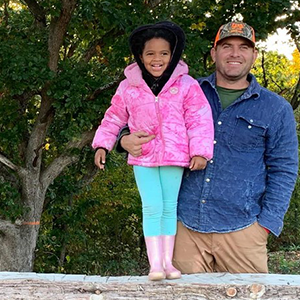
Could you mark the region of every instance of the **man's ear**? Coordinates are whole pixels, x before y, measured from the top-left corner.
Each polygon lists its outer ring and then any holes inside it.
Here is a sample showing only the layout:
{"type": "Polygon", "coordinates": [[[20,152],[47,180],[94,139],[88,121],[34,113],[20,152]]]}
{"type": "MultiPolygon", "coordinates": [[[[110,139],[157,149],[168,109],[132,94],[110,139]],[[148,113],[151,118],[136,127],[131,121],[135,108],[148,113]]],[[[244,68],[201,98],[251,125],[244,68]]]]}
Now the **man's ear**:
{"type": "Polygon", "coordinates": [[[255,47],[254,50],[253,61],[252,65],[253,63],[253,66],[256,60],[258,55],[258,51],[255,47]]]}
{"type": "Polygon", "coordinates": [[[216,50],[215,47],[213,47],[210,52],[213,62],[215,63],[216,50]]]}

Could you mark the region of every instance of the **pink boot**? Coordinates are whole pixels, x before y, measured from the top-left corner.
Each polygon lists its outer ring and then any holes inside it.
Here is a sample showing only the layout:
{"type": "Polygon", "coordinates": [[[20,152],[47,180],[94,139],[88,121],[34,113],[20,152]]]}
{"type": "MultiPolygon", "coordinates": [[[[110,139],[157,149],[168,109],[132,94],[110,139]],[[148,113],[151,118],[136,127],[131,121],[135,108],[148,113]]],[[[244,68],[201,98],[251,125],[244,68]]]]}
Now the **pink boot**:
{"type": "Polygon", "coordinates": [[[173,254],[175,238],[175,236],[162,236],[163,254],[164,263],[164,267],[167,279],[177,279],[181,278],[181,272],[175,268],[172,264],[173,254]]]}
{"type": "Polygon", "coordinates": [[[162,280],[166,278],[166,275],[164,271],[163,265],[163,261],[162,244],[161,236],[153,236],[149,237],[145,237],[145,239],[147,251],[148,258],[150,266],[150,271],[148,276],[149,280],[154,281],[162,280]]]}

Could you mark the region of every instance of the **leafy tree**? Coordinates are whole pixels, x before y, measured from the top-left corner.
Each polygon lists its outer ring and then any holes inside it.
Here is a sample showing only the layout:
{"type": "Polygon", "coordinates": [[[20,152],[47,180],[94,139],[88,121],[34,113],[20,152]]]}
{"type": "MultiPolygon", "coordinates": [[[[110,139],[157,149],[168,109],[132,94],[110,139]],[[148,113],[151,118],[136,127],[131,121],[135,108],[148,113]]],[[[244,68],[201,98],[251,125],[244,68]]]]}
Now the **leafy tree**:
{"type": "Polygon", "coordinates": [[[112,88],[119,82],[125,63],[124,57],[129,55],[127,40],[128,33],[136,26],[131,22],[138,22],[137,10],[145,15],[145,22],[154,17],[148,14],[151,6],[137,3],[134,7],[123,2],[64,0],[66,1],[29,1],[15,2],[18,6],[16,10],[10,8],[9,1],[5,1],[1,26],[1,70],[0,77],[2,114],[0,118],[1,130],[1,139],[0,154],[2,182],[1,191],[4,195],[5,201],[2,205],[0,226],[2,254],[0,258],[0,270],[32,270],[34,254],[46,192],[52,183],[67,167],[77,163],[82,164],[81,157],[86,146],[90,144],[97,124],[109,102],[112,88]],[[15,208],[7,214],[8,207],[15,208]]]}
{"type": "Polygon", "coordinates": [[[293,59],[292,60],[291,70],[295,75],[295,73],[299,73],[300,71],[300,51],[299,53],[298,49],[295,49],[292,54],[293,59]]]}
{"type": "MultiPolygon", "coordinates": [[[[272,51],[268,52],[262,50],[259,55],[252,72],[254,74],[261,85],[275,92],[283,97],[287,99],[292,99],[299,75],[299,68],[296,64],[295,60],[291,61],[284,56],[272,51]]],[[[295,54],[295,58],[297,57],[295,54]]]]}
{"type": "Polygon", "coordinates": [[[294,91],[293,97],[291,99],[291,104],[294,110],[297,109],[300,103],[300,46],[298,42],[297,44],[297,48],[293,53],[293,63],[291,67],[291,71],[294,73],[298,72],[298,80],[295,86],[294,91]]]}
{"type": "Polygon", "coordinates": [[[92,183],[84,188],[80,192],[77,188],[75,175],[81,173],[74,166],[51,187],[46,202],[37,248],[35,264],[35,270],[39,272],[57,272],[111,275],[140,275],[141,270],[146,270],[147,264],[144,248],[141,221],[141,204],[134,180],[132,171],[122,156],[111,153],[108,158],[105,171],[101,171],[92,183]]]}
{"type": "Polygon", "coordinates": [[[73,193],[74,187],[80,188],[96,174],[92,167],[92,153],[89,146],[96,127],[109,103],[113,91],[123,77],[123,68],[131,59],[127,43],[129,33],[138,25],[165,19],[172,19],[184,28],[187,35],[186,61],[191,65],[191,74],[197,76],[210,72],[209,50],[219,25],[234,18],[242,18],[256,28],[258,38],[264,38],[279,26],[288,26],[298,40],[299,34],[296,27],[290,26],[288,22],[298,15],[299,10],[292,7],[298,1],[245,1],[221,0],[216,2],[195,0],[191,1],[179,0],[112,1],[96,0],[24,0],[20,1],[0,0],[0,21],[0,104],[1,108],[0,123],[0,191],[1,195],[0,216],[0,241],[1,247],[0,270],[21,271],[31,271],[33,267],[34,255],[43,211],[46,206],[59,207],[63,210],[69,208],[63,195],[58,192],[64,182],[64,193],[73,193]],[[278,23],[275,18],[287,14],[287,18],[278,23]]]}

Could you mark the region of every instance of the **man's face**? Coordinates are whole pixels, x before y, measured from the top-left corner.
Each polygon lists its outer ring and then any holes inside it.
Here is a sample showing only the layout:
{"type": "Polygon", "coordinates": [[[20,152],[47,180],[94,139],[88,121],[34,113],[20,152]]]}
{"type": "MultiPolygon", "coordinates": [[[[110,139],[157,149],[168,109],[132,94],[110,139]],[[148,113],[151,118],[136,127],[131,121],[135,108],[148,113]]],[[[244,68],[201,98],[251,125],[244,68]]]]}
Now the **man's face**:
{"type": "Polygon", "coordinates": [[[231,82],[232,83],[245,81],[250,70],[257,57],[257,52],[250,43],[246,39],[238,37],[229,37],[219,42],[217,46],[211,50],[211,55],[214,62],[215,62],[217,75],[218,84],[223,81],[231,82]]]}

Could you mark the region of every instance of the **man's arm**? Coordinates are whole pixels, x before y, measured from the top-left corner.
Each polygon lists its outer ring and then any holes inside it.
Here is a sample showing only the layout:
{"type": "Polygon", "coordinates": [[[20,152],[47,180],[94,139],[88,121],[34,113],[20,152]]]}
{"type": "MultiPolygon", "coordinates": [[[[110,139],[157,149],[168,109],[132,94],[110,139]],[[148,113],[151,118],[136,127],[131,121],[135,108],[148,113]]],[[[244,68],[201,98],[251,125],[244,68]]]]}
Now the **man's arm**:
{"type": "Polygon", "coordinates": [[[262,210],[258,218],[258,221],[260,225],[268,229],[277,236],[282,232],[284,216],[288,208],[291,196],[294,188],[298,173],[298,144],[295,121],[292,109],[290,106],[286,105],[280,113],[274,119],[273,124],[266,141],[265,159],[267,171],[267,184],[265,194],[262,203],[262,210]]]}
{"type": "Polygon", "coordinates": [[[135,157],[142,155],[142,145],[150,141],[155,138],[155,135],[150,135],[144,131],[140,131],[130,134],[129,129],[128,127],[124,127],[119,133],[116,145],[116,151],[120,153],[124,152],[128,152],[130,154],[135,157]]]}

